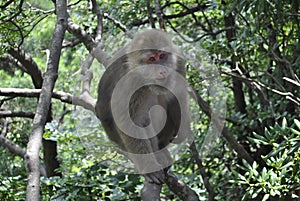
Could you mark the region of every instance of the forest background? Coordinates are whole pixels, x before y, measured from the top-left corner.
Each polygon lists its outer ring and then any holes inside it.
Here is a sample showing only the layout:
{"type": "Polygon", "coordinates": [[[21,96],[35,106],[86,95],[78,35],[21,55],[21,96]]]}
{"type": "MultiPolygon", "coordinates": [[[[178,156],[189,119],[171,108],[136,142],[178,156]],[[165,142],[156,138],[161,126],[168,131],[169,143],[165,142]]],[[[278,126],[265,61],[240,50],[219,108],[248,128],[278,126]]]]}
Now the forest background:
{"type": "MultiPolygon", "coordinates": [[[[139,192],[143,185],[143,180],[137,175],[114,171],[114,163],[109,161],[117,161],[117,157],[105,138],[105,134],[94,114],[94,102],[97,97],[96,91],[98,83],[105,69],[103,65],[107,55],[111,55],[122,47],[136,31],[148,28],[164,29],[176,37],[178,46],[187,58],[195,58],[186,66],[187,80],[197,96],[190,108],[195,117],[192,124],[195,146],[183,153],[178,153],[178,159],[173,166],[173,172],[199,195],[199,200],[300,200],[300,118],[299,114],[300,98],[300,2],[296,0],[279,1],[275,0],[186,0],[182,1],[168,0],[153,1],[147,0],[136,1],[122,0],[69,0],[66,7],[61,0],[57,5],[47,0],[0,0],[0,158],[0,200],[23,200],[32,196],[36,199],[47,200],[140,200],[139,192]],[[222,131],[213,133],[213,147],[207,152],[202,152],[202,147],[205,146],[215,101],[209,90],[209,78],[203,76],[203,72],[212,66],[218,71],[223,91],[219,92],[220,97],[226,97],[222,110],[224,122],[222,131]],[[197,69],[195,60],[201,62],[201,70],[197,69]]],[[[166,201],[179,199],[169,189],[164,187],[161,195],[166,201]]]]}

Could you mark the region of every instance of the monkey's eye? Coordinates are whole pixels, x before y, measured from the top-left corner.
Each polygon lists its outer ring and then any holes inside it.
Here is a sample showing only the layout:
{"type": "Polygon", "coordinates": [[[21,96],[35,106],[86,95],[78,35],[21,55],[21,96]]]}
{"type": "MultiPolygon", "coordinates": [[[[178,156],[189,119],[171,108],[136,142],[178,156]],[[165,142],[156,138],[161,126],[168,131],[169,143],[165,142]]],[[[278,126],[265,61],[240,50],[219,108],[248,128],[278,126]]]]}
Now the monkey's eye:
{"type": "Polygon", "coordinates": [[[157,51],[156,53],[152,54],[151,54],[147,57],[146,62],[149,64],[153,64],[162,62],[166,61],[168,56],[167,53],[168,52],[162,51],[157,51]]]}
{"type": "Polygon", "coordinates": [[[153,56],[151,56],[147,59],[147,63],[154,63],[156,60],[157,59],[153,56]]]}
{"type": "Polygon", "coordinates": [[[160,52],[159,55],[159,59],[162,60],[166,60],[168,55],[167,54],[166,52],[160,52]]]}
{"type": "Polygon", "coordinates": [[[154,62],[156,60],[155,57],[150,57],[149,60],[150,61],[154,62]]]}

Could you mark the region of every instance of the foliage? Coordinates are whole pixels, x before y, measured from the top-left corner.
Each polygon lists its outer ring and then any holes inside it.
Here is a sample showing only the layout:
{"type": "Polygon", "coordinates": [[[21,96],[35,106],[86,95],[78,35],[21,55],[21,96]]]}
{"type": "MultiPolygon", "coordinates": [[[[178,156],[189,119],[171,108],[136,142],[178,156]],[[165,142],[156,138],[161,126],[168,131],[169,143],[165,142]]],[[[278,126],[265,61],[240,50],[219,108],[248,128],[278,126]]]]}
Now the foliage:
{"type": "Polygon", "coordinates": [[[26,187],[26,174],[24,165],[23,160],[19,157],[8,153],[4,150],[0,150],[0,154],[1,158],[5,158],[5,160],[2,160],[0,164],[1,171],[0,174],[0,194],[1,200],[23,200],[25,195],[26,187]]]}
{"type": "MultiPolygon", "coordinates": [[[[299,200],[300,192],[300,124],[299,120],[300,90],[300,67],[300,40],[300,4],[298,0],[279,1],[241,0],[233,0],[167,1],[160,1],[162,7],[167,31],[176,35],[175,42],[179,44],[184,55],[190,59],[187,65],[187,78],[190,84],[211,107],[214,102],[207,87],[209,79],[205,76],[208,70],[207,60],[214,63],[225,87],[221,98],[227,96],[225,127],[254,160],[252,164],[241,158],[238,152],[232,148],[224,137],[216,140],[214,148],[205,154],[200,153],[204,168],[216,194],[214,200],[299,200]],[[197,58],[201,63],[191,62],[191,58],[197,58]],[[202,71],[197,70],[201,65],[202,71]]],[[[43,138],[57,142],[60,168],[55,171],[62,173],[63,177],[42,178],[42,200],[140,200],[139,192],[142,187],[142,178],[132,174],[127,175],[117,171],[118,164],[108,163],[118,157],[109,144],[101,127],[95,116],[83,109],[52,99],[52,121],[46,125],[43,138]]],[[[31,0],[27,1],[14,1],[6,6],[7,1],[0,0],[0,88],[34,88],[32,79],[13,57],[13,61],[6,58],[12,48],[20,47],[29,55],[41,70],[45,72],[47,57],[46,52],[51,43],[56,17],[52,1],[31,0]]],[[[116,22],[117,21],[126,27],[130,33],[149,27],[146,1],[113,0],[96,1],[103,13],[103,32],[101,40],[105,52],[110,55],[117,51],[128,39],[116,22]]],[[[77,94],[82,90],[80,70],[89,54],[85,46],[71,33],[66,33],[60,62],[58,79],[54,90],[77,94]]],[[[0,200],[24,200],[26,189],[26,170],[23,159],[0,146],[0,200]]],[[[178,176],[198,193],[200,200],[207,200],[209,194],[190,151],[180,154],[172,169],[178,176]]],[[[32,119],[18,117],[9,117],[3,118],[0,114],[0,134],[7,139],[25,149],[32,129],[32,119]],[[8,122],[8,132],[4,132],[8,122]]],[[[97,17],[91,10],[89,1],[68,1],[70,16],[86,33],[93,37],[97,27],[97,17]]],[[[194,117],[192,125],[196,146],[200,151],[209,128],[210,118],[194,101],[191,109],[194,117]]],[[[35,111],[37,100],[33,98],[0,96],[0,111],[35,111]]],[[[96,98],[96,88],[104,69],[99,63],[94,62],[91,69],[95,76],[92,82],[91,95],[96,98]]],[[[164,187],[162,196],[166,199],[177,200],[176,196],[164,187]]],[[[41,153],[42,162],[45,156],[41,153]]]]}
{"type": "Polygon", "coordinates": [[[42,184],[43,200],[110,200],[139,200],[138,193],[135,187],[136,186],[141,184],[140,178],[135,175],[126,175],[121,173],[117,173],[113,174],[109,168],[100,164],[95,164],[84,168],[80,168],[75,172],[67,175],[62,179],[58,177],[52,177],[47,179],[43,177],[42,184]]]}
{"type": "Polygon", "coordinates": [[[299,172],[300,160],[299,162],[300,148],[300,123],[296,118],[294,121],[295,125],[288,127],[286,119],[284,118],[281,126],[277,124],[275,126],[265,130],[265,135],[261,136],[254,133],[254,137],[249,137],[250,141],[262,146],[268,145],[272,145],[272,151],[266,155],[262,157],[267,166],[262,168],[255,162],[252,165],[243,160],[243,165],[239,166],[240,169],[244,171],[244,175],[234,170],[233,171],[237,179],[232,181],[233,183],[246,186],[246,193],[243,197],[242,200],[254,199],[261,195],[265,201],[271,197],[277,197],[281,200],[298,200],[299,196],[293,193],[297,190],[300,181],[299,172]]]}

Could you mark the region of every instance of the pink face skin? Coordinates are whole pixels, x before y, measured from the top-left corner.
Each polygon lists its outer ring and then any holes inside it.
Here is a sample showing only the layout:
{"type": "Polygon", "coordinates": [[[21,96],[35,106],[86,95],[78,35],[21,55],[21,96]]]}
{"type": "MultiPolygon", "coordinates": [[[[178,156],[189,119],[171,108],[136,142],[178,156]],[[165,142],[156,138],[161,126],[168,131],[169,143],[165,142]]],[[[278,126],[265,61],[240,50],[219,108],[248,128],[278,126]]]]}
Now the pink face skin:
{"type": "Polygon", "coordinates": [[[146,58],[146,63],[151,64],[158,64],[162,63],[166,61],[168,57],[168,53],[164,51],[163,51],[160,50],[156,52],[152,54],[148,55],[147,60],[146,58]]]}

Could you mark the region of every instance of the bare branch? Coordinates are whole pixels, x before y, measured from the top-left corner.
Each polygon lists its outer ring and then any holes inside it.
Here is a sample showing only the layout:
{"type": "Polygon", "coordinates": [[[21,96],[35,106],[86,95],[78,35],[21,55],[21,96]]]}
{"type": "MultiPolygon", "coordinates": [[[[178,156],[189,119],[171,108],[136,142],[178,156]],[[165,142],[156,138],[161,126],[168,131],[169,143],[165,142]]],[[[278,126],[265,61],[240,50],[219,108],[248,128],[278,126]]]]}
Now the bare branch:
{"type": "Polygon", "coordinates": [[[47,70],[43,82],[42,89],[39,100],[35,116],[33,122],[33,126],[32,133],[29,139],[25,160],[28,173],[28,180],[26,194],[26,201],[40,201],[40,171],[39,154],[42,142],[42,137],[43,131],[47,118],[51,102],[51,97],[55,82],[57,78],[59,60],[61,52],[63,39],[67,26],[67,11],[66,0],[61,1],[56,1],[56,9],[57,19],[52,41],[50,52],[50,56],[49,61],[47,64],[47,70]]]}
{"type": "Polygon", "coordinates": [[[68,25],[67,30],[75,36],[80,40],[82,41],[85,46],[91,54],[93,56],[97,59],[99,63],[102,63],[106,68],[109,63],[109,61],[111,57],[108,55],[102,50],[101,43],[96,43],[92,37],[84,30],[80,28],[77,24],[74,23],[69,15],[68,16],[68,25]]]}
{"type": "Polygon", "coordinates": [[[113,22],[116,26],[120,28],[123,32],[128,33],[128,31],[125,25],[124,25],[119,21],[110,16],[108,13],[104,13],[104,18],[105,18],[113,22]]]}
{"type": "Polygon", "coordinates": [[[95,107],[96,101],[90,94],[91,80],[92,82],[93,77],[93,73],[89,70],[91,65],[92,65],[94,58],[92,55],[89,55],[89,56],[84,62],[81,68],[81,73],[83,77],[82,92],[78,97],[73,97],[73,100],[74,104],[83,104],[84,106],[88,105],[81,101],[86,100],[89,104],[90,102],[88,109],[94,113],[95,113],[95,107]]]}
{"type": "Polygon", "coordinates": [[[153,13],[153,9],[152,9],[150,4],[151,2],[151,0],[147,0],[147,9],[148,19],[150,23],[151,27],[155,29],[155,21],[152,15],[153,13]]]}
{"type": "MultiPolygon", "coordinates": [[[[171,15],[163,15],[163,17],[165,20],[169,19],[173,19],[183,17],[187,15],[189,15],[204,9],[208,7],[206,6],[199,5],[193,8],[188,9],[185,11],[177,14],[171,15]]],[[[143,25],[148,23],[149,21],[148,19],[145,19],[141,20],[133,21],[131,24],[131,26],[138,26],[143,25]]],[[[164,9],[168,6],[172,4],[173,3],[169,3],[167,4],[165,5],[167,6],[162,6],[163,10],[164,9]]],[[[157,18],[154,18],[154,20],[157,20],[157,18]]]]}
{"type": "Polygon", "coordinates": [[[0,96],[17,97],[38,97],[41,91],[41,89],[36,89],[20,88],[0,88],[0,96]]]}
{"type": "Polygon", "coordinates": [[[160,28],[161,30],[165,30],[165,28],[166,30],[165,25],[162,12],[160,5],[158,0],[154,0],[155,7],[155,11],[159,22],[160,28]]]}
{"type": "Polygon", "coordinates": [[[4,137],[5,136],[0,135],[0,143],[2,146],[7,148],[10,152],[15,154],[23,158],[24,158],[25,154],[26,154],[26,151],[21,147],[15,143],[11,141],[4,137]]]}
{"type": "MultiPolygon", "coordinates": [[[[81,106],[84,108],[93,112],[95,111],[96,99],[92,98],[88,93],[84,93],[78,96],[73,96],[72,94],[61,91],[55,91],[52,93],[52,97],[66,103],[81,106]]],[[[0,88],[0,96],[15,97],[39,97],[40,93],[41,93],[41,89],[33,89],[21,88],[23,89],[17,88],[0,88]]]]}
{"type": "Polygon", "coordinates": [[[99,7],[96,1],[97,0],[93,0],[91,1],[92,3],[92,10],[97,16],[97,27],[95,39],[96,42],[101,41],[101,39],[103,28],[103,15],[102,11],[99,7]]]}
{"type": "Polygon", "coordinates": [[[299,87],[300,87],[300,83],[299,80],[296,79],[294,80],[287,77],[283,77],[283,79],[299,87]]]}
{"type": "MultiPolygon", "coordinates": [[[[56,129],[58,130],[62,123],[65,116],[73,110],[64,109],[63,113],[61,114],[58,120],[58,125],[57,123],[56,129]]],[[[64,107],[65,109],[65,106],[64,107]]]]}
{"type": "MultiPolygon", "coordinates": [[[[26,151],[21,147],[17,144],[11,141],[4,137],[5,136],[0,135],[0,145],[8,149],[8,151],[23,158],[25,157],[26,153],[26,151]]],[[[39,170],[41,175],[45,177],[46,177],[46,171],[44,166],[40,165],[39,170]]]]}
{"type": "MultiPolygon", "coordinates": [[[[198,201],[199,199],[195,191],[188,187],[184,182],[180,180],[169,170],[165,174],[166,177],[164,181],[172,192],[178,196],[181,200],[190,201],[198,201]]],[[[145,181],[143,187],[141,191],[141,196],[143,201],[149,201],[160,200],[160,194],[162,186],[161,184],[152,183],[145,181]]]]}
{"type": "Polygon", "coordinates": [[[194,191],[190,188],[182,181],[177,178],[171,171],[169,171],[166,173],[166,177],[165,182],[171,191],[175,193],[181,200],[190,201],[199,201],[199,199],[195,191],[194,191]]]}
{"type": "Polygon", "coordinates": [[[27,69],[23,67],[21,63],[19,62],[14,58],[10,55],[9,54],[5,54],[1,56],[0,57],[0,68],[11,74],[12,73],[13,73],[15,68],[18,68],[27,73],[27,69]]]}
{"type": "Polygon", "coordinates": [[[185,11],[175,14],[169,15],[164,15],[164,18],[167,19],[171,19],[184,17],[184,16],[192,14],[192,15],[196,12],[202,11],[206,9],[207,8],[209,7],[206,5],[198,5],[195,7],[191,8],[187,8],[183,3],[177,2],[170,2],[168,3],[162,7],[164,9],[169,6],[176,3],[180,5],[186,9],[185,11]]]}
{"type": "Polygon", "coordinates": [[[34,112],[26,111],[0,111],[0,118],[13,117],[20,117],[29,118],[33,119],[35,114],[34,112]]]}
{"type": "Polygon", "coordinates": [[[10,23],[17,28],[18,33],[19,31],[20,36],[21,37],[19,37],[21,41],[19,42],[17,46],[21,46],[23,44],[25,36],[24,38],[24,36],[23,31],[19,25],[13,21],[9,21],[9,23],[10,23]]]}
{"type": "Polygon", "coordinates": [[[63,44],[63,48],[70,47],[74,47],[82,42],[83,41],[78,40],[80,39],[75,38],[74,40],[69,40],[69,41],[65,39],[64,43],[63,44]]]}
{"type": "Polygon", "coordinates": [[[90,96],[91,95],[85,92],[78,96],[74,96],[72,100],[72,103],[75,105],[83,106],[82,107],[91,111],[94,113],[95,113],[95,110],[96,100],[90,96]]]}
{"type": "Polygon", "coordinates": [[[82,91],[84,92],[88,92],[88,94],[90,94],[90,90],[91,82],[93,78],[93,73],[89,70],[91,65],[92,65],[94,58],[93,56],[89,55],[87,59],[84,62],[81,68],[81,74],[84,76],[83,85],[82,91]]]}
{"type": "MultiPolygon", "coordinates": [[[[250,84],[253,85],[254,88],[260,91],[262,87],[263,88],[267,89],[267,90],[277,94],[284,97],[288,100],[290,100],[299,106],[300,106],[300,98],[299,98],[291,92],[282,91],[275,89],[274,89],[267,85],[261,82],[255,80],[251,78],[246,77],[242,75],[239,75],[235,73],[222,71],[222,73],[235,77],[240,80],[250,84]]],[[[287,80],[286,78],[285,80],[287,80]]]]}
{"type": "Polygon", "coordinates": [[[8,1],[2,5],[0,5],[0,9],[3,9],[10,5],[10,4],[14,2],[14,0],[10,0],[8,1]]]}
{"type": "Polygon", "coordinates": [[[32,58],[31,56],[26,53],[25,52],[23,49],[19,48],[13,48],[8,51],[8,53],[14,57],[17,61],[19,61],[26,70],[25,72],[26,72],[30,75],[32,80],[35,87],[36,88],[41,88],[42,84],[42,72],[37,64],[32,58]]]}
{"type": "Polygon", "coordinates": [[[9,125],[11,122],[9,118],[6,118],[6,119],[3,126],[1,134],[1,136],[4,136],[5,137],[8,131],[9,125]]]}

